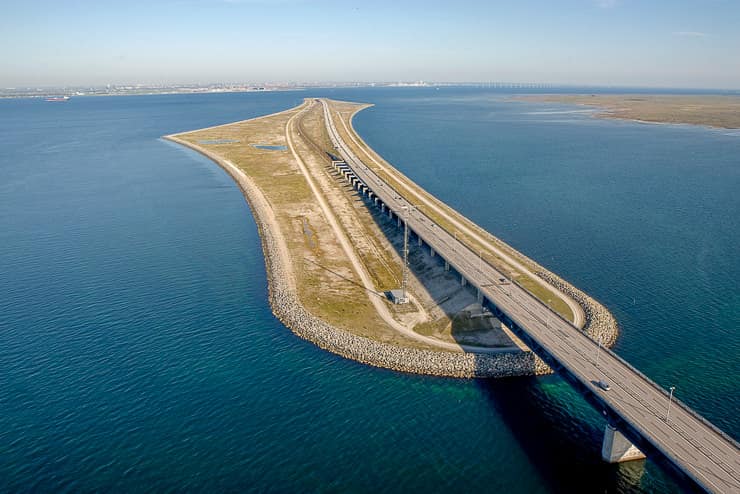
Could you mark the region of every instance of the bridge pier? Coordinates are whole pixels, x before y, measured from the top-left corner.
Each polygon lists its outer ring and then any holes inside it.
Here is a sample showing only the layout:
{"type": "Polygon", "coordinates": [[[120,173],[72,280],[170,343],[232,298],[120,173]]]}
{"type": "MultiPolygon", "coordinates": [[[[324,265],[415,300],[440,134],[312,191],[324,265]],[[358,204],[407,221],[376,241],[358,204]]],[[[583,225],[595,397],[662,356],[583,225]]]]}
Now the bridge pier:
{"type": "Polygon", "coordinates": [[[467,281],[465,277],[461,276],[461,286],[463,286],[463,287],[467,285],[467,281]]]}
{"type": "Polygon", "coordinates": [[[483,300],[483,295],[479,287],[477,290],[477,303],[482,304],[483,300]]]}
{"type": "Polygon", "coordinates": [[[430,257],[434,258],[435,257],[435,253],[434,249],[430,246],[430,257]]]}
{"type": "Polygon", "coordinates": [[[609,463],[617,463],[634,460],[644,459],[647,456],[635,446],[620,432],[614,427],[607,423],[604,434],[601,454],[603,460],[609,463]]]}
{"type": "Polygon", "coordinates": [[[451,271],[450,270],[450,266],[449,262],[445,260],[444,266],[444,270],[447,272],[451,271]]]}
{"type": "Polygon", "coordinates": [[[421,247],[423,242],[422,243],[422,238],[420,237],[418,237],[418,246],[421,247]]]}

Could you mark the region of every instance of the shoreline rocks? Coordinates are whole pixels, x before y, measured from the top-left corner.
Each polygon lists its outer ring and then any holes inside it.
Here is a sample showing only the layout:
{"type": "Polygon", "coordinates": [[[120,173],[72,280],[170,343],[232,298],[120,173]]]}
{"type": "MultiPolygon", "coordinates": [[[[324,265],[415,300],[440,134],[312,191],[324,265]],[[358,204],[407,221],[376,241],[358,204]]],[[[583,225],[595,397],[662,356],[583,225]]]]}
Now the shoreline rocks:
{"type": "Polygon", "coordinates": [[[601,336],[601,345],[608,348],[615,344],[618,334],[618,324],[616,320],[608,309],[594,299],[553,273],[546,271],[537,271],[535,274],[546,281],[555,288],[574,299],[583,309],[585,313],[586,323],[582,330],[595,341],[601,336]]]}

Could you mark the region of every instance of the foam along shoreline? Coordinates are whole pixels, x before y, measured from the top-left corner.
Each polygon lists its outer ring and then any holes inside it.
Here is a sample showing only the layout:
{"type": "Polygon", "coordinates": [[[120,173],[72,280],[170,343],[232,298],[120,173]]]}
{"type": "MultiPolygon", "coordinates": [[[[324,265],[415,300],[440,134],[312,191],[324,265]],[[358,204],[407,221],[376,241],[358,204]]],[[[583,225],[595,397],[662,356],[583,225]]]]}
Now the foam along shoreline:
{"type": "MultiPolygon", "coordinates": [[[[199,131],[188,131],[178,134],[168,135],[163,138],[191,149],[211,159],[228,173],[240,188],[252,212],[260,235],[267,273],[270,305],[275,316],[294,333],[328,351],[362,363],[398,371],[430,375],[466,378],[475,377],[502,377],[547,374],[553,372],[540,358],[530,351],[525,352],[518,349],[495,351],[476,353],[461,351],[434,350],[396,345],[358,335],[332,325],[311,313],[301,302],[296,287],[296,279],[287,243],[269,201],[255,181],[231,161],[202,146],[177,137],[199,131]]],[[[207,128],[213,129],[296,111],[307,103],[297,107],[260,118],[207,128]]],[[[613,324],[605,345],[610,345],[616,337],[616,324],[613,324]]]]}

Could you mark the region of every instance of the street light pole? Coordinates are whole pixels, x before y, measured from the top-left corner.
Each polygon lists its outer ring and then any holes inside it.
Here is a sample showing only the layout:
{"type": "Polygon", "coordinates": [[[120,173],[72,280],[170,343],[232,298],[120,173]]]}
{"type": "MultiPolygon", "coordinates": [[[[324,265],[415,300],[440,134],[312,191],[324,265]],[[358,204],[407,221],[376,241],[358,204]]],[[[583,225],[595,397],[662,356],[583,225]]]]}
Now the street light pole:
{"type": "Polygon", "coordinates": [[[672,397],[676,386],[672,386],[669,388],[670,392],[669,399],[666,416],[665,420],[667,423],[669,419],[670,409],[671,409],[672,397]]]}

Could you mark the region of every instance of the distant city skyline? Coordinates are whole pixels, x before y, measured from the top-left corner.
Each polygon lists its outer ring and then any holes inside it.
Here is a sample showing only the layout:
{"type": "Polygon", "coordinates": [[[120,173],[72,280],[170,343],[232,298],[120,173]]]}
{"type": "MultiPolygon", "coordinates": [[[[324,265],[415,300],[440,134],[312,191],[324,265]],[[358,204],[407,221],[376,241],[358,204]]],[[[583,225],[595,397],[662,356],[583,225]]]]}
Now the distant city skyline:
{"type": "Polygon", "coordinates": [[[109,84],[175,84],[228,82],[349,82],[353,81],[516,82],[573,85],[740,89],[740,2],[729,0],[690,1],[585,0],[501,2],[389,1],[368,2],[324,0],[166,0],[159,2],[19,2],[11,0],[3,6],[0,29],[0,86],[97,86],[109,84]]]}

